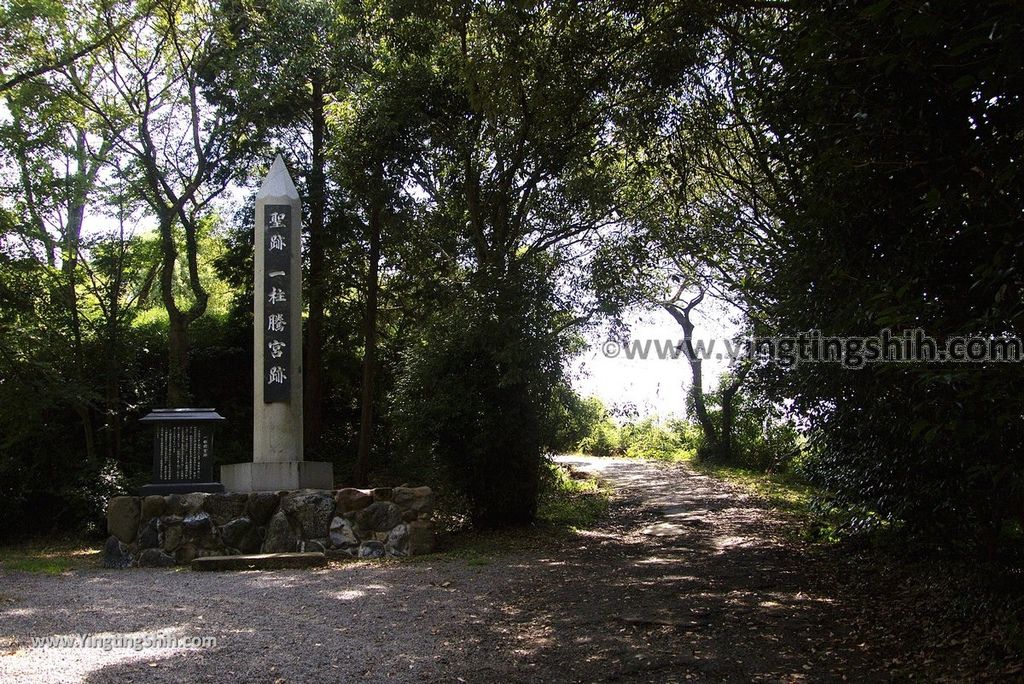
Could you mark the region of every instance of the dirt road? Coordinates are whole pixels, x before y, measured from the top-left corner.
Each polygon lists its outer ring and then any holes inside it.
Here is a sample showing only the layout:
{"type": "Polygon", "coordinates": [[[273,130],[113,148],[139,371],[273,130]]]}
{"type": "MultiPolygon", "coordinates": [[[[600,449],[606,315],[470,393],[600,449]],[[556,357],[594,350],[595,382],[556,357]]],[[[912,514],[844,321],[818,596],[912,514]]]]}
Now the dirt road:
{"type": "Polygon", "coordinates": [[[618,492],[609,518],[599,527],[562,541],[480,559],[437,557],[407,562],[346,564],[316,571],[197,573],[180,570],[79,570],[56,577],[0,570],[0,682],[224,682],[387,681],[490,682],[865,681],[948,678],[957,681],[987,673],[994,679],[1013,679],[1015,664],[1005,659],[998,644],[964,648],[956,643],[957,630],[936,613],[933,635],[926,612],[933,609],[926,578],[866,571],[852,558],[837,559],[833,550],[786,541],[793,524],[729,485],[680,467],[629,460],[564,458],[563,462],[606,479],[618,492]],[[92,635],[94,640],[213,637],[217,645],[163,648],[33,648],[32,637],[70,636],[92,635]]]}

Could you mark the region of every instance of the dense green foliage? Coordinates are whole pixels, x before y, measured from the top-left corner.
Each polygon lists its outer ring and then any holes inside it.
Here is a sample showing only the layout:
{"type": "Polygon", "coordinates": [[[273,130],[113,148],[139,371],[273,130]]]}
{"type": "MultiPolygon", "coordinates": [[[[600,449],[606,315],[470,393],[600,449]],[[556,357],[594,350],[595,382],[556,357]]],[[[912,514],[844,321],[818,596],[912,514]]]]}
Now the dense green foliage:
{"type": "MultiPolygon", "coordinates": [[[[801,440],[796,429],[772,404],[757,400],[748,393],[741,393],[738,398],[733,429],[733,450],[725,463],[721,463],[720,455],[707,450],[704,433],[695,421],[675,419],[662,421],[652,417],[641,420],[617,422],[597,399],[591,398],[585,403],[596,408],[583,413],[586,424],[586,432],[573,449],[592,456],[639,458],[673,461],[686,460],[702,460],[763,472],[786,472],[795,460],[802,460],[801,440]]],[[[710,418],[717,423],[721,420],[721,408],[712,408],[710,418]]],[[[712,393],[708,400],[714,405],[717,393],[712,393]]]]}
{"type": "Polygon", "coordinates": [[[540,462],[554,383],[559,379],[562,350],[554,346],[558,340],[545,333],[554,314],[550,292],[536,286],[546,281],[528,273],[519,275],[520,287],[480,293],[470,286],[452,297],[445,310],[434,312],[421,337],[406,353],[396,401],[399,426],[415,460],[435,463],[467,497],[472,521],[480,527],[496,527],[530,522],[535,516],[540,462]]]}
{"type": "MultiPolygon", "coordinates": [[[[1020,161],[1024,148],[1018,125],[1024,115],[1024,53],[1020,42],[1024,13],[1019,3],[938,3],[926,7],[912,2],[840,3],[809,3],[795,15],[799,30],[781,32],[764,22],[752,29],[751,53],[767,49],[783,68],[776,73],[762,68],[747,86],[753,112],[779,140],[769,148],[781,171],[773,177],[788,194],[777,210],[787,238],[762,285],[769,302],[762,321],[774,331],[822,330],[828,334],[875,334],[881,329],[923,329],[941,341],[952,335],[1020,335],[1024,324],[1020,265],[1024,250],[1020,161]]],[[[1019,364],[877,364],[852,373],[834,364],[809,364],[771,375],[767,391],[796,400],[793,410],[812,419],[812,471],[817,481],[850,504],[863,504],[889,518],[933,531],[981,533],[991,548],[1003,523],[1024,522],[1024,406],[1019,388],[1024,377],[1019,364]]]]}
{"type": "MultiPolygon", "coordinates": [[[[217,442],[220,462],[245,460],[250,447],[252,206],[247,202],[275,152],[284,152],[304,199],[306,456],[333,461],[343,483],[423,481],[445,489],[480,527],[525,524],[535,517],[544,452],[577,449],[599,455],[674,458],[682,454],[736,467],[784,472],[794,460],[833,502],[872,521],[996,547],[1005,531],[1024,522],[1024,414],[1021,364],[876,363],[854,371],[834,362],[779,366],[754,357],[734,365],[715,392],[692,391],[690,405],[664,407],[686,421],[617,423],[599,403],[574,395],[564,369],[586,335],[606,323],[616,335],[630,306],[669,311],[684,333],[684,349],[699,337],[689,313],[713,303],[726,306],[745,333],[772,337],[814,330],[845,336],[920,328],[941,341],[953,335],[1020,335],[1024,313],[1020,119],[1024,121],[1024,9],[1009,0],[976,6],[891,0],[729,4],[655,0],[403,2],[78,1],[0,3],[0,514],[4,531],[75,526],[99,515],[105,497],[146,480],[151,448],[136,420],[155,405],[215,405],[230,421],[217,442]]],[[[695,388],[702,388],[702,366],[691,362],[695,388]]]]}

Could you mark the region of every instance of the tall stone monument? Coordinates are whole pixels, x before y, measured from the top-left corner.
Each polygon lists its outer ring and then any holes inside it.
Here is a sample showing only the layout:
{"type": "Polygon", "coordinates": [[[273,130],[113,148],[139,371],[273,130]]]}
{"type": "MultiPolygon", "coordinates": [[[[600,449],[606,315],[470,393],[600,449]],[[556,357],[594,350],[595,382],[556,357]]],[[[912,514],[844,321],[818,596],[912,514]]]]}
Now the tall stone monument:
{"type": "Polygon", "coordinates": [[[221,466],[221,480],[228,491],[245,492],[310,488],[333,489],[333,467],[331,463],[303,461],[302,302],[301,279],[301,204],[299,196],[282,158],[278,154],[256,198],[255,216],[254,359],[254,427],[253,434],[254,462],[221,466]]]}

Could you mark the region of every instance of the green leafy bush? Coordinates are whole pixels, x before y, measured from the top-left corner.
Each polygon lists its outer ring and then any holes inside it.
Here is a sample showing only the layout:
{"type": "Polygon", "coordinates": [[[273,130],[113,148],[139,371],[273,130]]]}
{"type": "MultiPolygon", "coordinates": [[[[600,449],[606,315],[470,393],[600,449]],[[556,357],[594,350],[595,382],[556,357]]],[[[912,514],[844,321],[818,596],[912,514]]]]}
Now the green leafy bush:
{"type": "Polygon", "coordinates": [[[670,425],[662,425],[651,417],[637,423],[626,424],[620,430],[622,449],[625,456],[632,458],[642,458],[660,460],[679,460],[687,455],[687,449],[679,433],[670,425]]]}
{"type": "MultiPolygon", "coordinates": [[[[663,460],[680,460],[691,455],[692,446],[686,441],[692,435],[688,425],[679,421],[670,421],[663,424],[655,418],[648,418],[644,420],[619,426],[612,419],[606,409],[601,405],[600,419],[591,424],[589,433],[578,444],[578,450],[588,455],[602,457],[610,457],[614,456],[663,460]]],[[[600,405],[599,400],[593,400],[600,405]]]]}
{"type": "MultiPolygon", "coordinates": [[[[588,455],[604,457],[615,456],[674,461],[698,458],[705,452],[703,433],[695,421],[674,419],[662,421],[652,417],[618,426],[597,399],[601,418],[591,423],[589,432],[578,444],[578,450],[588,455]]],[[[800,436],[792,423],[786,419],[779,407],[752,391],[740,391],[734,398],[732,454],[728,464],[756,471],[786,472],[792,459],[800,455],[800,436]]],[[[710,416],[717,426],[721,425],[720,393],[709,393],[707,397],[710,416]]]]}
{"type": "Polygon", "coordinates": [[[546,282],[525,268],[514,280],[506,280],[500,289],[477,286],[453,292],[447,309],[435,311],[417,341],[407,352],[395,402],[402,439],[415,456],[435,463],[448,482],[464,494],[474,527],[489,528],[528,524],[535,518],[541,461],[553,389],[561,376],[562,343],[548,332],[554,312],[546,282]]]}
{"type": "Polygon", "coordinates": [[[538,511],[538,520],[546,525],[574,529],[584,529],[590,527],[607,514],[610,503],[610,491],[594,479],[576,476],[568,468],[546,461],[541,469],[540,492],[538,511]]]}
{"type": "Polygon", "coordinates": [[[618,427],[609,419],[603,419],[591,428],[590,433],[579,442],[578,449],[583,453],[594,456],[607,457],[621,455],[621,439],[618,427]]]}
{"type": "Polygon", "coordinates": [[[595,397],[581,397],[569,384],[562,382],[555,386],[552,406],[548,418],[550,436],[547,441],[548,449],[554,453],[564,453],[579,449],[582,442],[590,437],[602,422],[607,420],[607,412],[601,401],[595,397]]]}
{"type": "MultiPolygon", "coordinates": [[[[1024,119],[1024,86],[1019,33],[1024,17],[1021,3],[939,3],[922,14],[920,3],[808,3],[786,30],[775,32],[764,47],[777,58],[750,72],[744,94],[773,140],[772,162],[800,165],[793,178],[781,178],[788,198],[777,217],[786,237],[763,266],[766,287],[752,295],[770,303],[760,319],[772,326],[768,334],[815,330],[844,337],[921,329],[940,341],[956,336],[1020,336],[1024,328],[1021,231],[1023,138],[1012,121],[1024,119]]],[[[1005,528],[1024,519],[1024,365],[1017,363],[938,364],[922,363],[873,363],[854,371],[836,363],[810,363],[776,371],[771,390],[808,418],[812,443],[807,468],[815,482],[851,510],[858,508],[948,543],[953,538],[995,553],[1005,528]]]]}

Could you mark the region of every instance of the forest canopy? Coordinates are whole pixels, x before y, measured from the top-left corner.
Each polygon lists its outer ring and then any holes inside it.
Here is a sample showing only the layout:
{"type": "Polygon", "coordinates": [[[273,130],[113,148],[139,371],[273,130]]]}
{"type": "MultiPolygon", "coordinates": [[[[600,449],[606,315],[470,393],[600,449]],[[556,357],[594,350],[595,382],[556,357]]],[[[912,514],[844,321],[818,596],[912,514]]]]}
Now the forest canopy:
{"type": "MultiPolygon", "coordinates": [[[[581,448],[614,451],[608,414],[572,391],[566,362],[599,330],[623,336],[626,311],[665,310],[679,323],[684,346],[698,338],[691,313],[719,301],[738,313],[743,334],[772,339],[812,331],[844,337],[923,329],[932,338],[1020,339],[1022,324],[1024,52],[1024,8],[1017,2],[803,1],[719,3],[640,0],[506,2],[118,0],[0,1],[0,503],[1,533],[77,528],[98,517],[107,498],[147,481],[153,446],[137,419],[157,406],[212,406],[229,418],[216,443],[219,464],[251,459],[253,193],[275,155],[282,153],[303,196],[305,458],[331,461],[342,484],[426,482],[446,492],[478,527],[526,524],[534,519],[542,460],[550,453],[581,448]]],[[[754,355],[736,361],[715,392],[702,392],[699,362],[681,428],[706,460],[783,467],[795,461],[829,506],[841,506],[862,525],[883,525],[989,549],[1020,537],[1024,520],[1024,378],[1021,363],[872,363],[856,370],[839,363],[778,364],[754,355]]]]}

